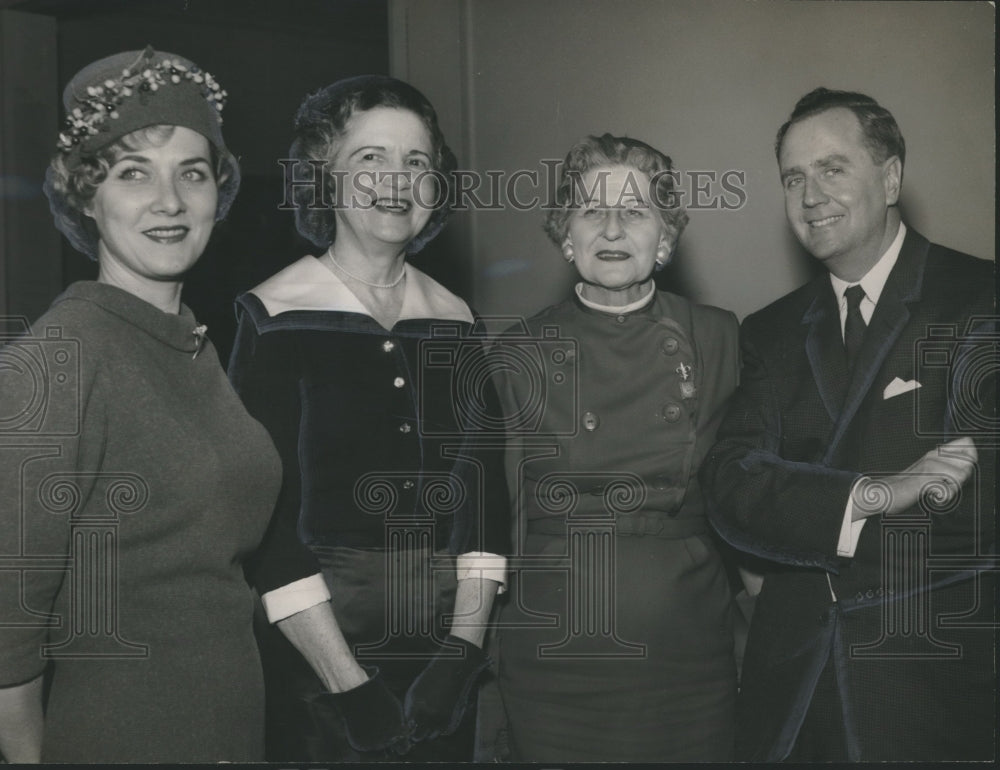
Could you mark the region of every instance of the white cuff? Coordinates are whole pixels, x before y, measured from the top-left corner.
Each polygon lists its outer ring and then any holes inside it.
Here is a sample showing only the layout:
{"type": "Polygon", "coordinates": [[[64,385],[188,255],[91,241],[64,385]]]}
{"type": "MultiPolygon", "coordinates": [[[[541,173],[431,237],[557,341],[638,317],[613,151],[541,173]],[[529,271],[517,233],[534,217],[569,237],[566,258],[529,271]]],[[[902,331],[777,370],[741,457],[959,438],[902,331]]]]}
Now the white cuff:
{"type": "Polygon", "coordinates": [[[300,579],[263,594],[261,598],[269,623],[274,623],[330,599],[331,595],[321,573],[317,573],[308,577],[300,579]]]}
{"type": "Polygon", "coordinates": [[[859,541],[860,535],[867,518],[852,521],[854,507],[853,500],[855,482],[848,499],[837,547],[837,555],[846,558],[853,558],[859,541]]]}
{"type": "Polygon", "coordinates": [[[506,589],[507,558],[502,556],[483,552],[470,552],[458,556],[456,560],[456,579],[460,580],[473,578],[478,579],[488,579],[499,583],[498,593],[503,593],[506,589]]]}

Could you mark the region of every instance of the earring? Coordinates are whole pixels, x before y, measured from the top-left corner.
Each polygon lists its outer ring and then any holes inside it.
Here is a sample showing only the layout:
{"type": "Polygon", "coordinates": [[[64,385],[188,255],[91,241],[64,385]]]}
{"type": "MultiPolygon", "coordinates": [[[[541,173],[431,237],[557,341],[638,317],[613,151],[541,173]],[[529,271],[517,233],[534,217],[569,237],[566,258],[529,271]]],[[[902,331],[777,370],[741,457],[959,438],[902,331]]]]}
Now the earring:
{"type": "Polygon", "coordinates": [[[657,248],[654,262],[655,268],[658,271],[663,269],[669,261],[669,254],[667,250],[663,245],[657,248]]]}
{"type": "Polygon", "coordinates": [[[565,258],[567,262],[571,263],[574,261],[575,255],[573,247],[571,242],[568,238],[562,245],[562,250],[565,258]]]}

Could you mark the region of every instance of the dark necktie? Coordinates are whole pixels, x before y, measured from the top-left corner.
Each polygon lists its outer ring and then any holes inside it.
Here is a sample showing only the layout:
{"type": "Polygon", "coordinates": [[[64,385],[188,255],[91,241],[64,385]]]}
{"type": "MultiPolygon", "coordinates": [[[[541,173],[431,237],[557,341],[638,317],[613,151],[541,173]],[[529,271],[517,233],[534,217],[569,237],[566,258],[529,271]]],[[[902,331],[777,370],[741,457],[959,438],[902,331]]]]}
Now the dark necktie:
{"type": "Polygon", "coordinates": [[[860,309],[861,300],[866,296],[863,289],[859,284],[847,288],[844,295],[847,301],[847,312],[844,330],[844,341],[848,370],[852,369],[858,352],[862,344],[866,328],[865,322],[860,309]]]}

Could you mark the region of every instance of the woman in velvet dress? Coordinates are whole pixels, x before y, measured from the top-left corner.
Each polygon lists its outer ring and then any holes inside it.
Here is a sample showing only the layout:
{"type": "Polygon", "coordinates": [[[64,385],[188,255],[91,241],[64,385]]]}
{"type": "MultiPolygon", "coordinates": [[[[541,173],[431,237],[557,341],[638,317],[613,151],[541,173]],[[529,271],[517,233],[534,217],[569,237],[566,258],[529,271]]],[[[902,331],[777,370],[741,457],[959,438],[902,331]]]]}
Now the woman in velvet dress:
{"type": "MultiPolygon", "coordinates": [[[[722,406],[737,384],[737,323],[734,314],[655,289],[652,272],[668,262],[688,217],[674,202],[671,159],[640,141],[606,135],[581,140],[567,154],[555,209],[547,214],[546,231],[581,278],[572,297],[539,313],[526,324],[549,360],[550,385],[538,425],[512,446],[519,556],[524,567],[511,577],[510,598],[498,620],[499,690],[506,713],[511,760],[555,763],[578,761],[723,761],[731,759],[736,678],[731,601],[727,575],[706,521],[696,472],[713,439],[722,406]],[[560,381],[577,383],[576,395],[556,395],[560,381]]],[[[509,416],[532,414],[532,380],[510,376],[503,395],[509,416]]]]}
{"type": "Polygon", "coordinates": [[[227,379],[204,329],[180,299],[184,275],[201,256],[216,220],[225,215],[239,187],[239,167],[222,140],[220,111],[226,94],[210,76],[182,57],[149,49],[114,55],[93,63],[74,76],[63,96],[69,118],[45,182],[56,224],[75,247],[98,262],[98,280],[71,284],[25,336],[0,351],[0,458],[0,544],[23,570],[0,573],[0,750],[9,762],[249,762],[263,759],[264,679],[253,633],[253,600],[241,564],[263,537],[280,483],[280,461],[266,430],[248,415],[227,379]]]}
{"type": "Polygon", "coordinates": [[[408,84],[384,76],[363,76],[337,82],[305,98],[297,114],[290,156],[298,162],[286,183],[296,206],[296,226],[321,252],[303,257],[238,299],[239,326],[229,374],[250,412],[268,428],[283,459],[284,481],[272,526],[255,564],[254,576],[268,620],[299,644],[300,656],[265,628],[262,645],[268,691],[269,760],[358,761],[406,755],[409,760],[470,760],[474,709],[465,708],[487,660],[480,647],[494,597],[504,582],[508,536],[502,454],[476,446],[490,417],[500,414],[495,389],[485,384],[482,421],[466,414],[451,395],[463,389],[456,381],[463,363],[482,361],[482,343],[469,335],[474,321],[467,304],[405,260],[437,234],[450,213],[450,173],[456,167],[427,99],[408,84]],[[323,658],[331,639],[340,653],[318,680],[304,663],[323,658]]]}

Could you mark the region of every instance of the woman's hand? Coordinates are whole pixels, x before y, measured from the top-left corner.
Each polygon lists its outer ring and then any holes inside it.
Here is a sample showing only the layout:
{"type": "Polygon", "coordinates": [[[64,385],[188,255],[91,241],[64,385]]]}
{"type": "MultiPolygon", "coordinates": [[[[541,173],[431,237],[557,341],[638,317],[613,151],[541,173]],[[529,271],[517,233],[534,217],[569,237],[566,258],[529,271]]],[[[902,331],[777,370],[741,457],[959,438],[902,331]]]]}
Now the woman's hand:
{"type": "Polygon", "coordinates": [[[408,748],[407,731],[400,702],[387,688],[377,668],[363,669],[353,656],[334,615],[330,603],[326,601],[277,622],[277,626],[309,663],[328,691],[315,698],[319,704],[333,707],[344,723],[349,744],[358,752],[369,752],[387,749],[403,754],[408,748]]]}
{"type": "Polygon", "coordinates": [[[493,603],[500,584],[490,579],[466,578],[458,581],[456,593],[452,632],[446,639],[445,643],[411,685],[404,700],[404,708],[411,741],[431,740],[440,735],[448,735],[457,730],[473,692],[477,679],[490,662],[482,647],[493,603]]]}
{"type": "Polygon", "coordinates": [[[369,679],[359,686],[342,692],[321,694],[316,700],[331,706],[337,711],[344,724],[348,742],[357,752],[373,752],[387,749],[402,754],[409,749],[408,731],[404,723],[402,707],[396,697],[388,690],[377,667],[371,667],[369,679]]]}
{"type": "Polygon", "coordinates": [[[459,727],[479,675],[491,661],[477,645],[453,635],[448,635],[443,646],[410,686],[405,698],[405,711],[411,741],[431,740],[441,735],[450,735],[459,727]]]}

